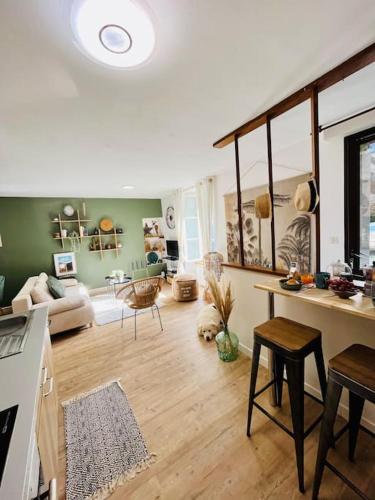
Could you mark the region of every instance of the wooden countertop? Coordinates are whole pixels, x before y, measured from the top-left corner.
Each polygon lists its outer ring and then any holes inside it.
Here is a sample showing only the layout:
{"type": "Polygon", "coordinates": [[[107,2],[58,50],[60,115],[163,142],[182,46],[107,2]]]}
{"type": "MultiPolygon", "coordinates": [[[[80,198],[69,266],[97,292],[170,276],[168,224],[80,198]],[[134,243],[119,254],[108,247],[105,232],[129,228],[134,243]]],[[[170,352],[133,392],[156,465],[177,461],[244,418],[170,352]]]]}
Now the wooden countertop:
{"type": "Polygon", "coordinates": [[[349,299],[342,299],[333,294],[332,290],[323,290],[315,288],[303,288],[299,291],[290,291],[282,289],[279,284],[277,278],[263,283],[254,285],[255,288],[261,290],[273,293],[287,297],[291,297],[304,302],[317,305],[325,308],[350,314],[355,316],[373,320],[375,320],[375,308],[372,303],[371,299],[367,297],[363,297],[361,293],[349,299]]]}

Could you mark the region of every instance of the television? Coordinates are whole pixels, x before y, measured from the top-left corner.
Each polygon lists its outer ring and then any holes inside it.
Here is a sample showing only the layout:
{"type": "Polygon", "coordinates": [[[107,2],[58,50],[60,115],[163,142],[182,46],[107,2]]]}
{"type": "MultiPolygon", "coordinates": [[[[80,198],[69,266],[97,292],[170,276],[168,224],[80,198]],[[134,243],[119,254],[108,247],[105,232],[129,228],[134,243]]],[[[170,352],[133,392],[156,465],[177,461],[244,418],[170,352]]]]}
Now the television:
{"type": "Polygon", "coordinates": [[[178,259],[179,255],[178,242],[177,240],[166,240],[166,244],[167,256],[176,259],[178,259]]]}

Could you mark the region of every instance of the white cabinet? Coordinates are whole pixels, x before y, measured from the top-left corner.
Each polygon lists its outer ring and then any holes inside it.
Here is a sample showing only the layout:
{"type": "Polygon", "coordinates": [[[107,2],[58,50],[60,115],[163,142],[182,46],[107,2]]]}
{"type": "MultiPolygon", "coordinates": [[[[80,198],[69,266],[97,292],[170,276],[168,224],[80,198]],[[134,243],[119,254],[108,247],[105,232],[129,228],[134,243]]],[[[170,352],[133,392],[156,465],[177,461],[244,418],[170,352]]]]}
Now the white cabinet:
{"type": "Polygon", "coordinates": [[[38,416],[37,423],[37,440],[43,475],[44,485],[51,485],[51,483],[56,482],[58,466],[58,412],[57,393],[54,375],[51,342],[48,330],[46,330],[44,344],[43,367],[42,365],[38,416]]]}

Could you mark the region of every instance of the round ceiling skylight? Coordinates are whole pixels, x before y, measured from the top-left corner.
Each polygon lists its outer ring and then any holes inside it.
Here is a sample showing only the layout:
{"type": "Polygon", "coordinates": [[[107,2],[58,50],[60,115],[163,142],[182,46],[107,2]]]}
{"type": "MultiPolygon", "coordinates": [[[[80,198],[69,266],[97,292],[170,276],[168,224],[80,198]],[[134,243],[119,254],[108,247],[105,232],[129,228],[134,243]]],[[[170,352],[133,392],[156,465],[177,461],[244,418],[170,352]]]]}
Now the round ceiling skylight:
{"type": "Polygon", "coordinates": [[[127,68],[136,66],[147,60],[152,53],[155,43],[155,35],[153,26],[150,19],[142,7],[130,0],[76,0],[73,5],[72,16],[72,27],[79,45],[87,55],[104,64],[119,68],[127,68]]]}

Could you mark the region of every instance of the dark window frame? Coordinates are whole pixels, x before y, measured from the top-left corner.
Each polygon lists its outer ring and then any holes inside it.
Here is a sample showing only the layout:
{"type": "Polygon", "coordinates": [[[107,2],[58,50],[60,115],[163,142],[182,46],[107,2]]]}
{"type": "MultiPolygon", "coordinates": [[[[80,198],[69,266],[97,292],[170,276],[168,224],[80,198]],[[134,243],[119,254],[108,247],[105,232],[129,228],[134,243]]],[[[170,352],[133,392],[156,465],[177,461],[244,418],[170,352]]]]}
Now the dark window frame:
{"type": "Polygon", "coordinates": [[[350,263],[355,273],[360,273],[360,259],[358,256],[360,252],[360,146],[365,143],[375,140],[375,126],[351,135],[344,138],[344,187],[345,221],[345,260],[350,263]]]}

